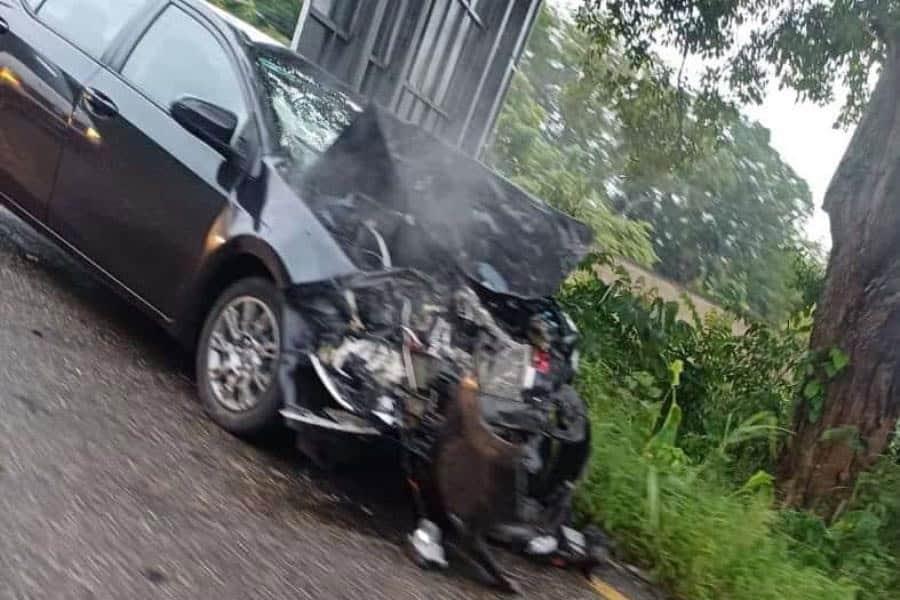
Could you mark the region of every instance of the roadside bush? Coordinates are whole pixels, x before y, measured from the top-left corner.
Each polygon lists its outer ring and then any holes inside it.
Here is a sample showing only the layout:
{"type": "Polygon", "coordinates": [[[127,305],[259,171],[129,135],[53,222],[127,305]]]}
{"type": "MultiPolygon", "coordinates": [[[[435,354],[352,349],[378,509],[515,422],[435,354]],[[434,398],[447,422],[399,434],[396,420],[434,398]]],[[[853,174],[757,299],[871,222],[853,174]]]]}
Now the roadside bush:
{"type": "Polygon", "coordinates": [[[590,402],[593,421],[593,458],[589,472],[579,491],[575,507],[583,518],[608,530],[625,553],[651,571],[658,581],[678,597],[692,600],[853,599],[853,585],[830,580],[825,571],[793,558],[789,539],[775,530],[776,514],[771,508],[771,479],[758,478],[737,489],[729,489],[704,472],[704,468],[687,462],[677,448],[659,444],[654,432],[659,406],[600,379],[609,375],[595,364],[584,365],[593,374],[582,379],[581,391],[590,402]]]}
{"type": "Polygon", "coordinates": [[[779,526],[789,538],[791,552],[806,564],[831,573],[835,576],[858,582],[861,600],[894,600],[900,596],[900,494],[900,467],[895,456],[887,456],[876,468],[861,477],[853,498],[846,509],[830,527],[816,517],[804,512],[786,511],[779,515],[779,526]]]}
{"type": "Polygon", "coordinates": [[[751,325],[743,335],[733,334],[733,321],[725,314],[710,314],[703,318],[694,313],[693,324],[679,320],[677,302],[664,302],[650,291],[636,290],[623,272],[617,284],[608,287],[590,271],[584,270],[574,275],[560,297],[563,304],[581,326],[585,358],[592,358],[609,371],[618,384],[632,391],[639,387],[647,400],[661,401],[669,387],[670,364],[681,363],[678,394],[683,419],[678,434],[678,445],[694,463],[712,460],[726,462],[731,481],[740,484],[759,470],[770,468],[776,455],[779,436],[790,423],[793,399],[801,382],[794,374],[807,359],[806,347],[811,320],[807,317],[793,319],[780,328],[759,324],[751,325]]]}
{"type": "MultiPolygon", "coordinates": [[[[807,513],[777,510],[774,503],[772,467],[793,410],[793,399],[802,396],[822,359],[806,352],[810,316],[807,312],[781,326],[752,325],[743,335],[734,335],[727,317],[694,318],[693,324],[677,320],[677,307],[634,287],[626,280],[608,287],[589,268],[573,275],[559,298],[582,330],[584,358],[578,388],[590,406],[593,423],[593,458],[574,505],[581,519],[604,527],[630,559],[640,564],[677,597],[691,600],[832,599],[883,600],[900,597],[897,557],[900,551],[900,469],[895,458],[886,457],[883,465],[862,479],[846,511],[830,525],[807,513]]],[[[828,362],[823,371],[837,368],[828,362]]]]}

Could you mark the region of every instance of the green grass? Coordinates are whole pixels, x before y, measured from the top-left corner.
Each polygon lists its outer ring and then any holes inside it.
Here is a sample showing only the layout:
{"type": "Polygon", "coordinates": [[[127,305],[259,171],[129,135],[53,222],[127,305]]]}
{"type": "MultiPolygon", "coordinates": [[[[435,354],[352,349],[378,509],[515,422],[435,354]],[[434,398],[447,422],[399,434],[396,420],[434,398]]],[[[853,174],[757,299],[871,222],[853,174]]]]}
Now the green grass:
{"type": "Polygon", "coordinates": [[[591,412],[593,453],[589,469],[576,497],[575,510],[580,519],[602,527],[616,542],[619,552],[651,574],[660,586],[680,600],[896,600],[900,593],[900,451],[861,479],[851,502],[835,522],[828,524],[809,512],[780,510],[774,499],[772,469],[803,380],[801,375],[810,358],[807,348],[808,316],[781,327],[756,326],[737,338],[725,322],[676,323],[672,306],[636,292],[626,283],[610,289],[584,270],[568,282],[559,298],[581,328],[583,360],[577,385],[591,412]]]}
{"type": "Polygon", "coordinates": [[[642,405],[640,399],[621,392],[604,380],[602,366],[586,365],[580,389],[590,403],[593,421],[593,458],[576,500],[576,509],[583,519],[600,526],[610,533],[627,555],[654,574],[660,584],[679,598],[694,600],[819,600],[856,598],[854,584],[830,579],[826,573],[795,559],[790,548],[790,540],[777,529],[778,517],[771,507],[771,494],[765,490],[729,490],[704,473],[702,468],[683,464],[672,467],[669,457],[648,456],[647,448],[653,411],[642,405]]]}

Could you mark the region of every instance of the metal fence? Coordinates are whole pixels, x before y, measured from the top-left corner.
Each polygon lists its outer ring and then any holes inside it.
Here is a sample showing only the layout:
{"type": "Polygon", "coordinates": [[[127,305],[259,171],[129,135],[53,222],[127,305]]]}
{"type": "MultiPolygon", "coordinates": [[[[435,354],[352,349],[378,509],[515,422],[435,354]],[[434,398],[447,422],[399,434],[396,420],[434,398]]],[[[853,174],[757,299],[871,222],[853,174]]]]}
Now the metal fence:
{"type": "Polygon", "coordinates": [[[293,44],[300,53],[338,77],[360,93],[408,120],[415,122],[467,153],[478,156],[488,139],[515,68],[540,7],[541,0],[312,0],[303,6],[293,44]]]}

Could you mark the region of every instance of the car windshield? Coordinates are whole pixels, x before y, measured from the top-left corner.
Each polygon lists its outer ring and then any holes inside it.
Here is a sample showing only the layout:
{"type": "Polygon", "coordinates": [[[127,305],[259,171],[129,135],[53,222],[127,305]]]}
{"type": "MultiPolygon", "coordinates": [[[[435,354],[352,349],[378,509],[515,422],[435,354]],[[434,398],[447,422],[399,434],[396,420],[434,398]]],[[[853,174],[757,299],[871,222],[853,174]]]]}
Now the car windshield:
{"type": "Polygon", "coordinates": [[[331,145],[361,110],[347,95],[316,80],[310,73],[310,69],[301,62],[278,53],[262,50],[257,55],[257,62],[263,75],[263,81],[267,99],[275,115],[278,141],[283,149],[301,166],[308,166],[331,145]]]}

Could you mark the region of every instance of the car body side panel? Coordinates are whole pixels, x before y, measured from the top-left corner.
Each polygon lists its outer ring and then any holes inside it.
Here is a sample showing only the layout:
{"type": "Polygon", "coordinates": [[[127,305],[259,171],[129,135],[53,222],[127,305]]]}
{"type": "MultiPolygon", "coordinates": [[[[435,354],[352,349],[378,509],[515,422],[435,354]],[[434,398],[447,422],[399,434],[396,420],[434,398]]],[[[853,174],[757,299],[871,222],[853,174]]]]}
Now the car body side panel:
{"type": "Polygon", "coordinates": [[[177,299],[204,255],[204,234],[227,206],[235,192],[236,178],[225,173],[225,158],[175,122],[172,118],[111,72],[103,68],[89,85],[100,90],[118,106],[119,115],[108,119],[98,118],[79,107],[73,118],[73,127],[78,134],[64,152],[50,210],[50,226],[62,237],[167,317],[173,318],[177,299]]]}
{"type": "MultiPolygon", "coordinates": [[[[13,207],[49,234],[62,247],[84,261],[119,292],[177,333],[182,322],[189,320],[207,281],[233,258],[252,256],[261,262],[280,286],[327,280],[357,271],[355,266],[283,176],[281,157],[257,157],[246,172],[236,171],[224,157],[185,130],[108,66],[102,66],[53,32],[17,4],[0,0],[0,15],[28,40],[0,35],[0,68],[7,67],[0,75],[0,142],[23,127],[36,158],[13,169],[15,157],[2,155],[0,177],[22,181],[0,181],[0,192],[15,200],[13,207]],[[99,90],[116,104],[119,115],[106,119],[88,111],[81,97],[87,86],[99,90]],[[10,92],[31,100],[27,118],[8,126],[10,92]],[[61,68],[47,57],[60,59],[61,68]]],[[[243,77],[250,79],[254,73],[245,49],[229,30],[224,33],[240,64],[243,77]]],[[[267,148],[267,131],[260,131],[262,148],[267,148]]],[[[261,121],[258,98],[252,108],[261,121]]]]}
{"type": "Polygon", "coordinates": [[[179,300],[176,314],[180,320],[189,320],[195,313],[204,291],[212,278],[216,277],[222,267],[235,258],[251,256],[264,265],[279,287],[326,280],[357,272],[356,268],[337,243],[293,189],[284,182],[278,170],[279,159],[267,158],[262,161],[257,177],[247,179],[238,189],[235,204],[224,209],[206,231],[203,242],[204,253],[197,270],[191,278],[193,284],[185,289],[179,300]]]}
{"type": "Polygon", "coordinates": [[[300,191],[284,179],[279,158],[266,158],[264,162],[264,174],[267,190],[265,196],[268,200],[259,210],[259,220],[267,227],[266,238],[282,258],[290,278],[290,284],[305,283],[325,280],[355,272],[357,268],[346,255],[332,235],[322,224],[300,195],[300,191]]]}
{"type": "Polygon", "coordinates": [[[16,2],[0,2],[0,14],[10,29],[0,37],[0,190],[19,210],[40,221],[45,220],[62,146],[68,134],[67,121],[81,92],[83,83],[100,67],[95,61],[41,23],[16,2]]]}

